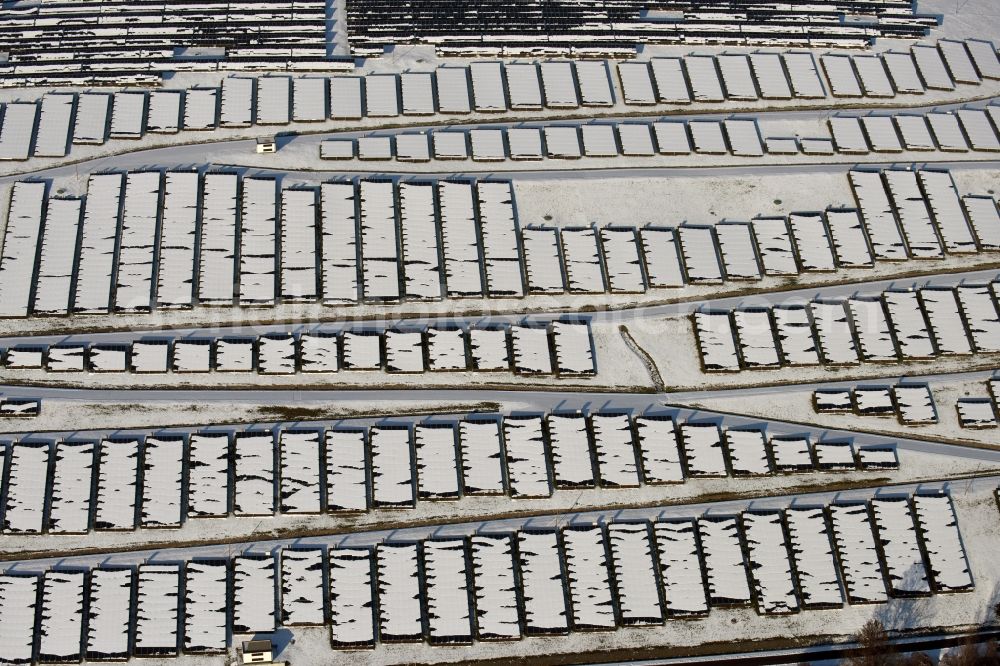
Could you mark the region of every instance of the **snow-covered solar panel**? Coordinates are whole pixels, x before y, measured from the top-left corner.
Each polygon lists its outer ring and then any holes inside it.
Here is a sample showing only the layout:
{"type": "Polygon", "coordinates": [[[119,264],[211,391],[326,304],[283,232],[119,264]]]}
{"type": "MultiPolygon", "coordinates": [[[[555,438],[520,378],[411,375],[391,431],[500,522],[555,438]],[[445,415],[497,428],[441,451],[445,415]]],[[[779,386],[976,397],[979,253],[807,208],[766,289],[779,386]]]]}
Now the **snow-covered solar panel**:
{"type": "Polygon", "coordinates": [[[719,54],[716,58],[725,87],[726,98],[736,100],[758,100],[758,94],[750,67],[750,63],[747,56],[743,54],[719,54]]]}
{"type": "Polygon", "coordinates": [[[347,331],[343,336],[343,364],[346,369],[359,370],[376,370],[382,367],[381,343],[380,336],[376,331],[347,331]]]}
{"type": "Polygon", "coordinates": [[[290,188],[281,190],[280,283],[280,295],[285,302],[312,300],[318,297],[317,252],[317,191],[313,188],[290,188]]]}
{"type": "Polygon", "coordinates": [[[881,98],[893,97],[895,93],[882,59],[876,55],[856,55],[851,58],[864,91],[865,96],[881,98]]]}
{"type": "Polygon", "coordinates": [[[521,267],[521,256],[518,240],[518,227],[514,210],[514,196],[510,182],[484,181],[477,183],[476,190],[481,233],[483,243],[484,265],[488,293],[492,296],[524,296],[524,289],[521,267]]]}
{"type": "Polygon", "coordinates": [[[418,498],[423,499],[458,499],[459,493],[458,466],[456,448],[456,438],[454,426],[450,423],[437,423],[432,422],[415,425],[414,431],[418,498]]]}
{"type": "Polygon", "coordinates": [[[292,80],[292,119],[297,122],[321,122],[327,118],[327,79],[323,77],[297,77],[292,80]]]}
{"type": "Polygon", "coordinates": [[[751,223],[764,272],[767,276],[781,275],[798,275],[798,268],[786,219],[781,217],[755,218],[751,223]]]}
{"type": "Polygon", "coordinates": [[[654,122],[653,127],[656,138],[659,153],[668,155],[685,154],[689,154],[692,148],[688,134],[687,126],[682,122],[654,122]]]}
{"type": "Polygon", "coordinates": [[[378,507],[400,508],[412,507],[415,501],[412,465],[413,456],[410,427],[380,427],[370,428],[370,451],[372,470],[372,494],[374,505],[378,507]]]}
{"type": "Polygon", "coordinates": [[[43,361],[45,350],[45,346],[22,345],[18,345],[7,350],[6,364],[8,368],[21,369],[39,369],[43,367],[43,361]]]}
{"type": "MultiPolygon", "coordinates": [[[[822,440],[815,443],[814,452],[818,470],[854,470],[856,466],[853,447],[850,441],[838,441],[822,440]]],[[[884,394],[888,399],[888,405],[892,406],[892,400],[886,389],[884,394]]],[[[858,392],[863,389],[859,388],[854,391],[857,400],[858,392]]],[[[858,408],[858,413],[865,414],[864,409],[858,408]]]]}
{"type": "Polygon", "coordinates": [[[435,644],[471,643],[473,634],[468,583],[469,566],[466,554],[465,539],[429,539],[422,542],[424,591],[427,609],[427,630],[429,642],[435,644]]]}
{"type": "Polygon", "coordinates": [[[78,233],[81,217],[82,200],[77,198],[69,199],[53,198],[48,201],[41,241],[32,311],[37,314],[64,314],[69,312],[74,263],[76,256],[78,233]]]}
{"type": "Polygon", "coordinates": [[[867,154],[869,150],[869,144],[863,131],[860,118],[852,116],[834,116],[829,119],[829,123],[833,139],[838,152],[852,154],[867,154]]]}
{"type": "Polygon", "coordinates": [[[809,609],[839,607],[843,605],[844,600],[837,572],[833,549],[823,507],[791,506],[784,512],[789,536],[789,544],[793,559],[803,608],[809,609]]]}
{"type": "Polygon", "coordinates": [[[639,483],[638,467],[635,452],[635,447],[630,417],[625,414],[604,414],[598,413],[591,416],[596,457],[601,485],[607,487],[637,487],[639,483]]]}
{"type": "Polygon", "coordinates": [[[274,511],[275,492],[274,475],[274,436],[269,432],[240,432],[235,435],[234,444],[234,479],[235,483],[234,510],[235,515],[271,515],[274,511]]]}
{"type": "Polygon", "coordinates": [[[802,436],[790,435],[788,436],[774,436],[769,441],[771,453],[776,471],[782,473],[790,473],[808,471],[814,469],[810,449],[809,436],[802,436]]]}
{"type": "Polygon", "coordinates": [[[121,530],[132,529],[135,524],[137,493],[137,476],[139,461],[139,442],[134,439],[105,439],[101,441],[98,474],[97,496],[94,520],[94,527],[99,530],[121,530]]]}
{"type": "Polygon", "coordinates": [[[936,149],[936,145],[928,127],[926,118],[921,115],[912,115],[900,114],[893,117],[907,150],[931,151],[936,149]]]}
{"type": "Polygon", "coordinates": [[[740,352],[744,367],[748,369],[769,368],[779,367],[780,361],[768,309],[740,309],[733,311],[733,318],[740,347],[740,352]]]}
{"type": "Polygon", "coordinates": [[[185,567],[184,632],[184,652],[189,653],[208,653],[219,652],[227,648],[228,586],[228,563],[223,560],[213,560],[199,561],[195,560],[187,563],[185,567]]]}
{"type": "Polygon", "coordinates": [[[623,155],[630,156],[653,156],[656,151],[649,125],[642,123],[621,123],[617,127],[623,155]]]}
{"type": "Polygon", "coordinates": [[[582,106],[613,106],[614,99],[606,61],[575,61],[575,70],[578,83],[582,106]]]}
{"type": "Polygon", "coordinates": [[[713,516],[705,515],[697,521],[709,598],[712,605],[743,605],[751,603],[751,595],[743,553],[740,542],[740,536],[737,518],[729,516],[713,516]]]}
{"type": "Polygon", "coordinates": [[[41,595],[38,628],[39,641],[38,656],[40,662],[77,661],[81,656],[81,645],[84,620],[84,592],[86,573],[82,571],[57,571],[51,570],[44,573],[41,595]]]}
{"type": "Polygon", "coordinates": [[[281,553],[281,625],[286,626],[321,625],[325,622],[324,583],[324,550],[319,548],[284,548],[281,553]]]}
{"type": "Polygon", "coordinates": [[[321,274],[321,283],[324,303],[353,302],[358,299],[357,235],[355,202],[355,188],[352,182],[326,182],[321,185],[321,241],[322,245],[321,274]]]}
{"type": "Polygon", "coordinates": [[[464,67],[439,67],[435,73],[435,79],[438,105],[438,109],[441,113],[466,114],[471,111],[470,88],[468,69],[464,67]]]}
{"type": "Polygon", "coordinates": [[[359,189],[360,203],[360,225],[362,245],[362,270],[364,294],[365,298],[379,300],[392,300],[400,297],[394,186],[391,181],[361,180],[359,189]]]}
{"type": "Polygon", "coordinates": [[[312,333],[303,333],[299,339],[299,359],[301,371],[305,373],[335,372],[339,371],[339,339],[335,333],[324,331],[316,331],[312,333]]]}
{"type": "Polygon", "coordinates": [[[668,617],[706,615],[709,609],[703,576],[696,524],[694,520],[654,522],[653,531],[656,545],[662,584],[668,617]]]}
{"type": "Polygon", "coordinates": [[[112,95],[104,93],[84,93],[78,96],[78,101],[72,143],[77,144],[91,144],[101,145],[106,141],[107,136],[112,95]]]}
{"type": "Polygon", "coordinates": [[[470,66],[474,107],[477,112],[503,112],[507,110],[507,106],[504,89],[502,66],[500,62],[474,62],[470,66]]]}
{"type": "Polygon", "coordinates": [[[114,94],[110,125],[110,139],[140,139],[144,132],[144,123],[146,115],[146,106],[147,98],[145,92],[119,92],[114,94]]]}
{"type": "Polygon", "coordinates": [[[180,571],[178,565],[156,565],[144,564],[138,568],[135,613],[134,654],[153,656],[176,656],[178,648],[178,637],[180,606],[180,571]]]}
{"type": "Polygon", "coordinates": [[[329,99],[330,115],[331,119],[348,120],[360,120],[363,115],[362,93],[363,81],[362,77],[344,76],[337,76],[329,79],[329,99]]]}
{"type": "Polygon", "coordinates": [[[546,452],[546,445],[542,429],[542,421],[541,417],[525,416],[504,418],[503,428],[506,445],[506,460],[510,493],[512,497],[525,498],[548,497],[552,492],[549,476],[546,452]]]}
{"type": "Polygon", "coordinates": [[[586,228],[563,229],[561,235],[565,269],[568,287],[570,292],[594,293],[605,292],[604,277],[599,256],[597,231],[592,227],[586,228]]]}
{"type": "Polygon", "coordinates": [[[435,159],[451,160],[458,159],[460,160],[469,158],[469,151],[466,132],[462,131],[455,131],[439,130],[432,133],[432,138],[434,149],[434,155],[435,159]]]}
{"type": "Polygon", "coordinates": [[[996,47],[990,41],[977,39],[969,39],[965,41],[965,45],[979,74],[984,78],[993,80],[1000,79],[1000,60],[998,60],[996,47]]]}
{"type": "MultiPolygon", "coordinates": [[[[906,249],[889,198],[889,191],[879,172],[871,171],[852,170],[849,174],[849,178],[864,219],[864,228],[871,242],[875,258],[891,260],[903,260],[907,258],[906,249]]],[[[860,247],[864,237],[857,238],[859,229],[850,234],[853,243],[857,244],[859,253],[855,261],[861,261],[860,247]]],[[[870,259],[860,265],[869,265],[870,259]]],[[[842,252],[838,247],[838,257],[842,252]]]]}
{"type": "Polygon", "coordinates": [[[930,570],[936,591],[952,591],[970,589],[973,584],[968,562],[950,496],[944,493],[938,494],[915,494],[912,499],[914,514],[921,533],[930,570]]]}
{"type": "Polygon", "coordinates": [[[886,152],[893,153],[902,152],[903,147],[891,116],[866,116],[860,119],[872,150],[876,152],[886,152]]]}
{"type": "Polygon", "coordinates": [[[39,601],[40,578],[34,575],[16,575],[6,574],[0,576],[0,652],[9,663],[28,663],[32,661],[35,638],[35,625],[36,607],[39,601]]]}
{"type": "Polygon", "coordinates": [[[357,139],[358,158],[362,160],[389,160],[393,157],[392,141],[392,137],[388,136],[364,136],[357,139]]]}
{"type": "Polygon", "coordinates": [[[994,152],[1000,151],[1000,142],[986,112],[978,109],[957,109],[955,113],[968,139],[972,150],[994,152]]]}
{"type": "Polygon", "coordinates": [[[871,508],[886,568],[886,578],[893,594],[918,594],[929,593],[930,589],[911,510],[906,497],[886,496],[877,496],[871,500],[871,508]]]}
{"type": "Polygon", "coordinates": [[[960,313],[960,307],[953,289],[940,287],[942,288],[922,288],[919,293],[923,309],[932,330],[938,352],[947,355],[964,355],[973,353],[960,313]]]}
{"type": "Polygon", "coordinates": [[[433,75],[428,72],[409,72],[400,74],[400,83],[402,99],[402,115],[431,115],[435,112],[433,86],[433,75]]]}
{"type": "Polygon", "coordinates": [[[766,442],[764,432],[758,429],[744,429],[728,428],[725,432],[725,443],[734,476],[753,476],[769,474],[771,470],[767,455],[766,442]]]}
{"type": "Polygon", "coordinates": [[[399,85],[395,74],[373,74],[365,76],[365,93],[366,115],[370,117],[394,117],[399,116],[401,111],[400,106],[399,85]]]}
{"type": "Polygon", "coordinates": [[[858,210],[844,209],[835,210],[831,209],[826,212],[826,217],[838,264],[843,267],[869,267],[873,265],[873,259],[865,232],[865,226],[862,221],[858,210]]]}
{"type": "Polygon", "coordinates": [[[537,66],[533,63],[512,63],[505,66],[506,81],[510,99],[510,108],[516,110],[541,110],[543,101],[541,85],[537,66]]]}
{"type": "Polygon", "coordinates": [[[269,304],[275,302],[276,218],[276,180],[269,178],[243,178],[242,183],[239,284],[239,298],[241,304],[269,304]]]}
{"type": "Polygon", "coordinates": [[[228,304],[233,302],[234,294],[238,176],[233,173],[208,173],[204,175],[201,205],[199,280],[199,303],[228,304]]]}
{"type": "Polygon", "coordinates": [[[116,240],[119,233],[120,204],[124,180],[123,173],[92,174],[88,181],[88,189],[81,229],[79,254],[76,270],[76,287],[73,306],[74,311],[88,313],[107,312],[110,307],[112,273],[114,269],[116,240]]]}
{"type": "MultiPolygon", "coordinates": [[[[33,151],[33,155],[37,157],[62,157],[66,155],[71,137],[70,132],[71,121],[76,104],[76,95],[53,93],[42,97],[40,112],[33,151]]],[[[153,124],[149,123],[150,129],[153,130],[153,124]]]]}
{"type": "Polygon", "coordinates": [[[756,121],[751,119],[728,119],[723,122],[729,146],[733,155],[740,156],[762,156],[764,151],[758,131],[756,121]]]}
{"type": "Polygon", "coordinates": [[[115,290],[115,311],[147,310],[151,307],[154,257],[160,209],[161,185],[161,174],[157,171],[143,172],[130,172],[126,178],[115,290]]]}
{"type": "Polygon", "coordinates": [[[918,45],[911,46],[911,52],[922,79],[929,89],[944,90],[954,90],[955,86],[938,48],[932,45],[918,45]]]}
{"type": "Polygon", "coordinates": [[[600,230],[600,237],[604,260],[608,275],[608,287],[612,293],[637,293],[645,291],[645,284],[635,229],[630,227],[626,228],[605,227],[600,230]]]}
{"type": "Polygon", "coordinates": [[[280,511],[284,513],[317,513],[321,512],[320,495],[320,432],[313,430],[304,430],[300,431],[286,430],[281,433],[279,438],[280,452],[280,511]]]}
{"type": "Polygon", "coordinates": [[[544,131],[547,155],[552,158],[575,159],[582,156],[578,126],[546,125],[544,131]]]}
{"type": "Polygon", "coordinates": [[[810,155],[832,155],[835,153],[832,139],[823,137],[813,138],[804,137],[799,140],[799,145],[803,154],[810,155]]]}
{"type": "Polygon", "coordinates": [[[824,54],[821,58],[822,65],[830,85],[831,92],[834,97],[863,97],[863,92],[852,64],[852,57],[845,55],[824,54]]]}
{"type": "Polygon", "coordinates": [[[993,404],[990,399],[967,398],[958,398],[956,405],[959,422],[962,428],[996,428],[998,424],[998,418],[993,404]]]}
{"type": "Polygon", "coordinates": [[[524,250],[525,268],[529,291],[533,293],[551,293],[564,291],[563,280],[563,269],[560,253],[559,235],[557,229],[551,228],[523,228],[521,232],[522,245],[524,250]]]}
{"type": "Polygon", "coordinates": [[[886,52],[881,56],[891,78],[895,91],[900,94],[921,94],[925,93],[925,87],[918,72],[912,56],[908,53],[886,52]]]}
{"type": "Polygon", "coordinates": [[[195,172],[167,172],[165,177],[160,244],[158,282],[156,296],[158,307],[188,307],[192,306],[199,191],[199,175],[195,172]]]}
{"type": "Polygon", "coordinates": [[[666,58],[653,58],[650,62],[657,89],[657,99],[660,103],[671,104],[687,104],[691,102],[691,97],[684,71],[683,59],[679,57],[668,57],[666,58]]]}
{"type": "Polygon", "coordinates": [[[88,659],[125,660],[128,655],[130,616],[132,606],[134,573],[133,569],[93,569],[90,574],[88,617],[86,642],[85,646],[88,659]]]}
{"type": "MultiPolygon", "coordinates": [[[[228,77],[223,80],[222,88],[220,122],[221,126],[250,126],[254,120],[255,78],[245,77],[228,77]]],[[[190,90],[188,96],[190,101],[190,90]]],[[[258,108],[258,113],[262,110],[258,108]]],[[[261,102],[265,104],[270,102],[261,102]]]]}
{"type": "Polygon", "coordinates": [[[211,348],[212,339],[183,338],[185,339],[178,339],[174,342],[172,371],[176,372],[199,373],[207,373],[212,369],[211,348]]]}
{"type": "MultiPolygon", "coordinates": [[[[183,129],[188,130],[210,130],[216,128],[219,112],[219,90],[215,88],[192,88],[185,91],[184,98],[183,129]]],[[[230,119],[238,117],[231,112],[230,119]]]]}
{"type": "Polygon", "coordinates": [[[542,137],[541,128],[510,128],[506,131],[510,157],[514,160],[539,160],[543,159],[542,137]]]}
{"type": "Polygon", "coordinates": [[[694,283],[718,284],[722,282],[723,278],[720,260],[716,245],[714,228],[710,226],[695,226],[681,225],[677,230],[679,236],[683,260],[688,281],[694,283]]]}
{"type": "Polygon", "coordinates": [[[461,452],[463,495],[477,495],[500,494],[504,491],[503,480],[501,435],[499,422],[492,420],[464,420],[459,425],[459,444],[461,452]]]}
{"type": "Polygon", "coordinates": [[[454,297],[476,296],[484,294],[480,254],[474,203],[473,183],[463,181],[441,181],[438,185],[438,200],[440,215],[440,226],[446,283],[448,295],[454,297]]]}
{"type": "Polygon", "coordinates": [[[128,368],[128,345],[114,344],[108,344],[106,345],[92,345],[89,350],[88,358],[89,364],[89,369],[93,372],[125,372],[128,368]]]}
{"type": "Polygon", "coordinates": [[[812,54],[808,52],[789,52],[782,55],[788,74],[788,78],[795,98],[825,98],[826,93],[815,64],[812,54]]]}
{"type": "Polygon", "coordinates": [[[661,287],[679,287],[684,285],[684,274],[681,260],[676,231],[669,228],[646,227],[639,230],[639,236],[641,241],[647,280],[650,288],[661,287]]]}
{"type": "Polygon", "coordinates": [[[934,112],[926,114],[926,118],[929,123],[939,149],[943,151],[956,152],[967,152],[969,147],[961,128],[957,116],[949,112],[938,113],[934,112]]]}
{"type": "Polygon", "coordinates": [[[419,569],[418,544],[381,543],[376,550],[377,585],[380,637],[383,642],[392,641],[417,641],[423,636],[419,569]]]}
{"type": "MultiPolygon", "coordinates": [[[[400,161],[422,162],[426,162],[430,160],[430,136],[422,132],[411,134],[400,134],[395,137],[396,153],[396,159],[400,161]]],[[[348,159],[352,156],[345,156],[348,159]]]]}
{"type": "Polygon", "coordinates": [[[653,83],[649,66],[646,62],[631,62],[621,62],[617,64],[625,105],[653,105],[657,103],[657,98],[653,83]]]}
{"type": "Polygon", "coordinates": [[[800,262],[804,271],[811,272],[832,271],[836,268],[834,256],[828,232],[822,214],[818,213],[792,213],[789,217],[789,224],[800,262]]]}
{"type": "Polygon", "coordinates": [[[742,514],[742,518],[749,562],[749,567],[753,581],[758,612],[765,614],[784,614],[798,612],[799,606],[792,574],[781,511],[747,511],[742,514]]]}
{"type": "Polygon", "coordinates": [[[680,482],[684,480],[684,476],[679,448],[677,443],[674,420],[666,415],[651,414],[637,417],[635,423],[638,444],[643,473],[644,484],[658,484],[680,482]]]}
{"type": "Polygon", "coordinates": [[[731,280],[757,280],[761,278],[761,273],[755,249],[750,225],[743,223],[731,223],[727,222],[715,225],[715,232],[718,239],[720,252],[725,265],[726,277],[731,280]]]}
{"type": "Polygon", "coordinates": [[[184,468],[184,439],[179,436],[165,436],[163,437],[147,437],[144,444],[141,524],[145,527],[178,527],[183,519],[181,494],[184,468]]]}
{"type": "Polygon", "coordinates": [[[37,102],[10,102],[5,105],[2,116],[2,125],[0,125],[0,160],[27,160],[31,152],[31,145],[35,132],[38,107],[37,102]]]}
{"type": "Polygon", "coordinates": [[[49,372],[58,372],[81,371],[84,369],[84,363],[85,347],[82,345],[66,345],[64,346],[50,346],[48,349],[46,370],[49,372]]]}
{"type": "Polygon", "coordinates": [[[40,534],[45,527],[46,499],[49,493],[50,446],[49,442],[23,441],[11,445],[9,454],[5,509],[3,516],[2,531],[6,533],[31,534],[40,534]]]}
{"type": "Polygon", "coordinates": [[[191,517],[222,517],[228,513],[228,503],[229,491],[228,474],[230,454],[229,436],[225,433],[195,433],[190,436],[187,466],[188,472],[187,493],[187,514],[191,517]]]}
{"type": "Polygon", "coordinates": [[[426,341],[428,361],[428,369],[433,371],[452,370],[463,370],[468,368],[465,335],[461,328],[428,328],[426,332],[426,341]]]}
{"type": "Polygon", "coordinates": [[[616,625],[615,611],[612,595],[610,575],[603,531],[600,525],[588,526],[572,526],[562,529],[562,535],[569,593],[572,608],[573,628],[579,630],[613,629],[616,625]]]}
{"type": "Polygon", "coordinates": [[[1000,213],[997,208],[996,201],[990,196],[965,195],[962,199],[967,217],[974,231],[980,247],[984,251],[1000,249],[1000,213]]]}
{"type": "Polygon", "coordinates": [[[510,367],[510,361],[507,334],[507,329],[503,327],[496,328],[477,328],[469,330],[469,348],[471,355],[473,368],[482,371],[507,371],[510,367]]]}
{"type": "Polygon", "coordinates": [[[928,385],[924,384],[896,384],[892,390],[894,400],[898,410],[899,419],[903,424],[910,425],[936,423],[938,419],[935,406],[928,385]]]}
{"type": "Polygon", "coordinates": [[[512,536],[504,534],[496,535],[482,534],[470,537],[470,549],[477,632],[478,640],[498,640],[519,638],[521,634],[517,597],[517,585],[514,574],[512,536]]]}
{"type": "Polygon", "coordinates": [[[553,464],[553,481],[557,489],[584,487],[593,487],[595,483],[594,469],[592,463],[586,417],[579,413],[567,414],[552,413],[547,416],[546,420],[553,464]]]}
{"type": "Polygon", "coordinates": [[[551,324],[552,340],[555,351],[556,369],[561,374],[575,375],[584,374],[591,375],[596,373],[590,330],[586,322],[556,321],[551,324]]]}
{"type": "Polygon", "coordinates": [[[763,52],[750,54],[749,59],[762,99],[777,99],[784,100],[791,99],[792,95],[791,88],[785,73],[780,54],[776,53],[763,52]]]}
{"type": "Polygon", "coordinates": [[[809,306],[823,358],[826,363],[837,365],[852,365],[858,363],[858,354],[851,331],[843,301],[812,301],[809,306]]]}
{"type": "Polygon", "coordinates": [[[399,197],[403,261],[405,266],[405,282],[404,287],[407,297],[426,299],[437,299],[441,297],[441,272],[437,233],[437,225],[435,209],[435,186],[429,182],[404,182],[399,184],[399,197]]]}
{"type": "Polygon", "coordinates": [[[653,548],[647,523],[613,523],[608,526],[607,539],[614,576],[614,586],[622,624],[630,626],[660,624],[663,619],[663,611],[660,601],[653,548]]]}
{"type": "Polygon", "coordinates": [[[719,426],[714,423],[687,422],[680,426],[681,440],[687,464],[687,471],[693,477],[726,476],[726,467],[723,450],[722,440],[719,426]]]}
{"type": "Polygon", "coordinates": [[[729,152],[725,140],[722,123],[716,121],[699,120],[687,122],[691,135],[695,152],[706,154],[725,154],[729,152]]]}
{"type": "Polygon", "coordinates": [[[275,600],[276,563],[273,555],[244,555],[233,558],[233,594],[232,627],[233,633],[261,633],[274,631],[277,622],[275,600]]]}
{"type": "Polygon", "coordinates": [[[875,297],[854,297],[847,300],[847,306],[853,323],[861,354],[864,360],[877,362],[897,360],[896,350],[887,316],[881,298],[875,297]]]}
{"type": "Polygon", "coordinates": [[[699,311],[694,314],[694,321],[702,364],[706,372],[719,371],[729,371],[734,372],[740,370],[735,339],[735,333],[728,312],[713,312],[699,311]]]}
{"type": "Polygon", "coordinates": [[[979,353],[987,353],[1000,351],[1000,316],[997,311],[997,307],[989,287],[982,285],[963,284],[958,286],[956,290],[959,303],[961,307],[975,351],[979,353]]]}
{"type": "Polygon", "coordinates": [[[334,648],[356,648],[373,646],[375,641],[374,598],[372,584],[372,551],[365,549],[332,549],[329,553],[329,574],[331,643],[334,648]]]}
{"type": "Polygon", "coordinates": [[[256,115],[255,120],[258,125],[284,125],[290,123],[291,95],[291,78],[283,76],[261,76],[257,80],[256,115]]]}
{"type": "Polygon", "coordinates": [[[86,533],[90,526],[92,487],[95,457],[95,442],[59,441],[55,448],[55,466],[53,478],[51,505],[48,524],[50,532],[79,534],[86,533]]]}
{"type": "Polygon", "coordinates": [[[707,55],[690,55],[684,58],[684,62],[691,88],[693,100],[697,102],[722,102],[726,98],[714,57],[707,55]]]}
{"type": "MultiPolygon", "coordinates": [[[[894,170],[885,170],[883,174],[890,193],[912,256],[916,258],[938,258],[944,255],[940,240],[932,222],[928,203],[921,190],[916,172],[906,170],[894,170]]],[[[958,231],[955,228],[952,232],[952,248],[961,246],[958,231]]]]}
{"type": "Polygon", "coordinates": [[[364,429],[331,429],[326,431],[326,459],[327,463],[326,478],[326,495],[327,509],[331,511],[365,511],[368,507],[368,486],[366,466],[366,438],[364,429]]]}
{"type": "Polygon", "coordinates": [[[503,131],[499,129],[472,129],[469,133],[472,159],[476,161],[503,161],[507,158],[503,131]]]}
{"type": "Polygon", "coordinates": [[[925,193],[936,226],[944,243],[945,250],[949,253],[973,253],[977,251],[976,243],[960,202],[959,196],[950,173],[946,171],[921,170],[919,174],[920,185],[925,193]]]}
{"type": "Polygon", "coordinates": [[[517,533],[518,543],[518,565],[520,576],[525,632],[530,635],[567,633],[569,624],[569,615],[566,603],[558,535],[554,532],[541,532],[521,531],[517,533]]]}
{"type": "Polygon", "coordinates": [[[529,325],[523,326],[515,325],[510,327],[511,343],[515,370],[519,373],[530,374],[549,374],[553,373],[553,368],[549,345],[549,340],[547,328],[529,325]]]}

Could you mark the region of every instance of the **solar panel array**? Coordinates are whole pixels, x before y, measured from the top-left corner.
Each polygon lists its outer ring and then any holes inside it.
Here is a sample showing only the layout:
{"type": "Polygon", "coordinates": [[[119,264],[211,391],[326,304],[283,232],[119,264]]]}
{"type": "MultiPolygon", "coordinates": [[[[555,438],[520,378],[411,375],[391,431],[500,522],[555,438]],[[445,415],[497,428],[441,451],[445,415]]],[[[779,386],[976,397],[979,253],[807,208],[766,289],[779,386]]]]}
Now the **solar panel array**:
{"type": "Polygon", "coordinates": [[[276,333],[253,336],[204,337],[187,335],[170,338],[165,330],[159,336],[102,343],[66,342],[54,345],[14,345],[1,355],[6,368],[26,370],[41,369],[51,373],[132,373],[150,375],[170,373],[256,373],[262,375],[327,374],[342,371],[382,371],[392,373],[414,373],[468,370],[568,376],[597,374],[589,325],[578,321],[557,321],[483,327],[433,327],[402,329],[347,328],[342,331],[320,328],[298,334],[276,333]]]}
{"type": "Polygon", "coordinates": [[[818,413],[851,413],[861,416],[875,416],[896,417],[903,425],[914,425],[933,424],[938,422],[937,410],[929,386],[925,384],[907,382],[889,386],[877,385],[859,385],[854,387],[817,389],[813,396],[813,406],[818,413]]]}
{"type": "Polygon", "coordinates": [[[981,429],[992,429],[1000,426],[999,412],[997,407],[1000,396],[1000,380],[992,377],[987,383],[989,397],[962,397],[957,400],[956,407],[960,426],[964,428],[981,429]]]}
{"type": "Polygon", "coordinates": [[[5,656],[17,664],[37,656],[57,659],[122,658],[129,654],[169,656],[226,650],[229,630],[236,634],[271,632],[280,626],[328,625],[333,648],[374,648],[378,643],[426,641],[432,645],[470,644],[474,640],[516,640],[526,636],[661,625],[672,620],[708,615],[713,608],[754,606],[761,615],[781,615],[939,593],[972,590],[973,583],[950,496],[948,494],[881,495],[865,503],[801,506],[669,520],[575,524],[556,530],[526,530],[424,539],[416,542],[384,541],[372,547],[288,547],[269,553],[246,553],[227,558],[121,568],[49,570],[40,575],[0,574],[0,619],[5,656]]]}
{"type": "Polygon", "coordinates": [[[1000,282],[987,284],[962,284],[957,287],[931,286],[906,290],[889,290],[877,295],[859,296],[846,299],[818,299],[805,304],[727,311],[698,311],[693,317],[704,369],[708,371],[734,372],[753,369],[771,369],[788,366],[833,365],[847,366],[868,363],[916,362],[945,357],[1000,352],[1000,313],[997,308],[997,292],[1000,282]]]}
{"type": "Polygon", "coordinates": [[[808,435],[769,435],[763,428],[721,427],[714,422],[682,420],[663,414],[553,412],[549,414],[477,414],[462,420],[435,418],[416,421],[393,419],[369,427],[341,425],[332,428],[306,422],[274,427],[227,428],[211,427],[192,432],[161,430],[150,432],[78,433],[66,440],[31,433],[16,441],[0,442],[0,463],[7,459],[0,526],[5,534],[78,534],[93,531],[171,528],[205,517],[362,512],[378,509],[409,509],[421,502],[501,494],[517,499],[547,498],[557,491],[597,487],[613,489],[679,483],[689,479],[898,468],[893,446],[857,447],[845,440],[811,440],[808,435]]]}

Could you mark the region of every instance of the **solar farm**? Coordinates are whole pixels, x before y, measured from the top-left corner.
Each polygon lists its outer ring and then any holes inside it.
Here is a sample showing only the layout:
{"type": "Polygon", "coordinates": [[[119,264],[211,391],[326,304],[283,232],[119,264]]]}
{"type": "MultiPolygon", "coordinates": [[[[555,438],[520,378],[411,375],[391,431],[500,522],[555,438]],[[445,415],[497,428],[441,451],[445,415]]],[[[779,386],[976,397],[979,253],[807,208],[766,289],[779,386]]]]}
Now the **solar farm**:
{"type": "Polygon", "coordinates": [[[1000,22],[994,0],[514,0],[504,3],[443,0],[160,0],[0,1],[0,664],[136,663],[154,666],[359,665],[755,664],[976,666],[997,664],[1000,612],[1000,22]]]}

